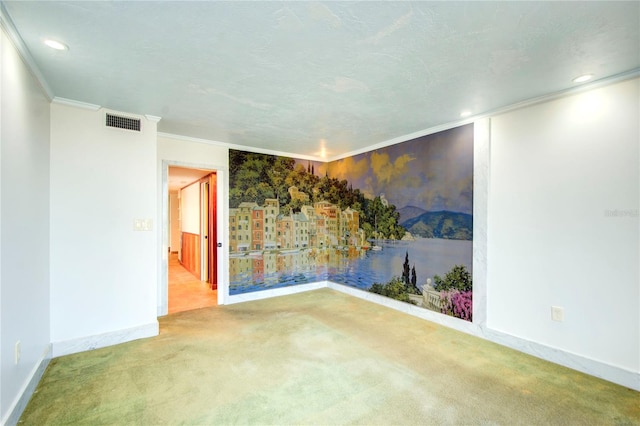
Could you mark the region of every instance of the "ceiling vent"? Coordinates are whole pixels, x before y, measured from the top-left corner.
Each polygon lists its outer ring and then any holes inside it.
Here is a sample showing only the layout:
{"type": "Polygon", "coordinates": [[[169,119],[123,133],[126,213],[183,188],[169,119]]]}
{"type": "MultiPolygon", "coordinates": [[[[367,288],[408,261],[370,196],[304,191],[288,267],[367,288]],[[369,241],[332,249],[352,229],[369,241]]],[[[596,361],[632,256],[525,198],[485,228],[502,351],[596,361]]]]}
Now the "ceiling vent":
{"type": "Polygon", "coordinates": [[[135,131],[141,131],[141,120],[133,118],[106,113],[106,126],[109,127],[117,128],[135,131]]]}

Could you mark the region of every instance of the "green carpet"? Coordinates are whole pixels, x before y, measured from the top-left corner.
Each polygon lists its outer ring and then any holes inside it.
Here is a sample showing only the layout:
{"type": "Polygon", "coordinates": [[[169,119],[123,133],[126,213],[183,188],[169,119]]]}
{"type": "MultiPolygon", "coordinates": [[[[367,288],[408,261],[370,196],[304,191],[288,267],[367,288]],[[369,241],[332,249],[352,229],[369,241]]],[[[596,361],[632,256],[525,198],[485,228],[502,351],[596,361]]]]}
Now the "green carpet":
{"type": "Polygon", "coordinates": [[[160,319],[160,336],[53,359],[19,423],[29,425],[70,424],[102,425],[227,424],[293,425],[304,424],[354,424],[373,425],[438,424],[527,425],[534,424],[617,425],[640,424],[640,393],[434,324],[333,290],[323,289],[307,293],[174,314],[160,319]]]}

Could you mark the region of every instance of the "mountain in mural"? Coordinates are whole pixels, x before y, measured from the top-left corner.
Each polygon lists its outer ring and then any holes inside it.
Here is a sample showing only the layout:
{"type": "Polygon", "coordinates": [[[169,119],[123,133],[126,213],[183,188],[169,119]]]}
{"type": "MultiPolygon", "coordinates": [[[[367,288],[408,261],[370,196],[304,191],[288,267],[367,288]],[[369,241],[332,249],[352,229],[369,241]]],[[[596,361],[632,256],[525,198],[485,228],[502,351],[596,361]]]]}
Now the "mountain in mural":
{"type": "MultiPolygon", "coordinates": [[[[473,224],[472,215],[463,213],[447,211],[441,211],[425,212],[406,220],[402,214],[403,209],[400,209],[401,215],[401,220],[400,224],[413,235],[425,238],[436,238],[462,240],[472,240],[473,232],[473,224]]],[[[407,211],[409,217],[411,212],[415,213],[417,208],[414,207],[407,211]]]]}
{"type": "Polygon", "coordinates": [[[400,222],[401,224],[409,220],[419,216],[427,212],[428,211],[420,207],[412,206],[406,206],[398,209],[400,216],[400,222]]]}

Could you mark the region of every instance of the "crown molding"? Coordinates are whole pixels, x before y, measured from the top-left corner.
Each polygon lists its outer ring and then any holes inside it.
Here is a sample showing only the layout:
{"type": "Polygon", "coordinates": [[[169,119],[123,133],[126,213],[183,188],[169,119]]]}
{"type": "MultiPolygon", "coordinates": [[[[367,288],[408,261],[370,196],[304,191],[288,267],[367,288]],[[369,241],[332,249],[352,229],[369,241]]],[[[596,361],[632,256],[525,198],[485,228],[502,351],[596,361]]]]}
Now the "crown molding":
{"type": "Polygon", "coordinates": [[[502,114],[538,104],[570,96],[599,88],[634,78],[640,77],[640,68],[636,68],[629,71],[605,78],[588,83],[579,84],[575,87],[526,100],[465,118],[465,119],[447,123],[398,137],[346,153],[325,159],[319,160],[329,162],[338,160],[379,149],[389,146],[432,134],[475,122],[482,119],[491,118],[502,114]]]}
{"type": "Polygon", "coordinates": [[[46,97],[51,101],[55,98],[53,91],[44,77],[16,28],[10,16],[5,7],[4,3],[0,1],[0,26],[5,32],[29,70],[41,87],[46,97]]]}
{"type": "Polygon", "coordinates": [[[87,110],[96,111],[102,108],[100,105],[93,104],[74,100],[65,98],[58,97],[54,97],[51,102],[57,104],[69,106],[87,110]]]}
{"type": "Polygon", "coordinates": [[[300,154],[264,149],[256,147],[240,145],[224,142],[216,141],[200,138],[163,132],[157,132],[158,137],[162,137],[190,142],[207,144],[232,149],[264,154],[288,157],[297,159],[301,159],[321,162],[326,164],[327,160],[324,158],[300,154]]]}
{"type": "MultiPolygon", "coordinates": [[[[57,104],[74,107],[87,110],[93,111],[97,111],[104,107],[98,105],[70,99],[58,97],[54,97],[51,102],[57,104]]],[[[161,117],[152,115],[145,114],[144,116],[147,120],[158,123],[161,119],[161,117]]],[[[130,113],[125,113],[120,111],[116,111],[112,110],[113,112],[139,116],[138,114],[130,113]]]]}
{"type": "Polygon", "coordinates": [[[167,133],[158,133],[158,135],[174,139],[200,143],[205,143],[245,151],[283,156],[326,163],[361,154],[443,131],[492,117],[523,108],[592,90],[634,78],[640,77],[640,68],[636,68],[629,71],[591,82],[582,84],[571,88],[516,103],[458,120],[397,137],[356,150],[326,158],[263,149],[256,147],[239,145],[167,133]]]}
{"type": "Polygon", "coordinates": [[[144,115],[147,120],[158,123],[162,118],[158,116],[150,115],[146,114],[144,115]]]}
{"type": "Polygon", "coordinates": [[[224,142],[194,137],[163,132],[157,132],[158,137],[163,137],[177,140],[181,140],[189,142],[199,143],[219,146],[224,147],[229,147],[230,144],[224,142]]]}
{"type": "Polygon", "coordinates": [[[474,122],[480,118],[480,116],[467,117],[463,120],[447,123],[401,136],[375,144],[356,150],[321,160],[325,162],[330,162],[365,153],[415,139],[421,137],[447,130],[474,122]]]}
{"type": "Polygon", "coordinates": [[[636,68],[631,70],[588,83],[579,83],[574,87],[534,98],[529,99],[489,111],[479,115],[471,117],[474,121],[481,118],[491,118],[491,117],[538,104],[547,102],[593,90],[635,78],[640,77],[640,68],[636,68]]]}

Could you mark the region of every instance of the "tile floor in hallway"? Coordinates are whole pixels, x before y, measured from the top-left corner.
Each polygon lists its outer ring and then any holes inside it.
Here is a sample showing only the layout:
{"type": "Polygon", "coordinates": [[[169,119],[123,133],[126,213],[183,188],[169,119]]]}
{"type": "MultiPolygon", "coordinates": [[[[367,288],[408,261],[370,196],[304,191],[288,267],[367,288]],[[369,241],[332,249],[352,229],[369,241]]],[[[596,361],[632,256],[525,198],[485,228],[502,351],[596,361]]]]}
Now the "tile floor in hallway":
{"type": "Polygon", "coordinates": [[[179,262],[177,253],[170,253],[168,269],[169,275],[168,280],[169,284],[168,289],[168,314],[190,310],[213,306],[217,306],[217,290],[211,290],[208,283],[201,281],[184,267],[179,262]]]}

